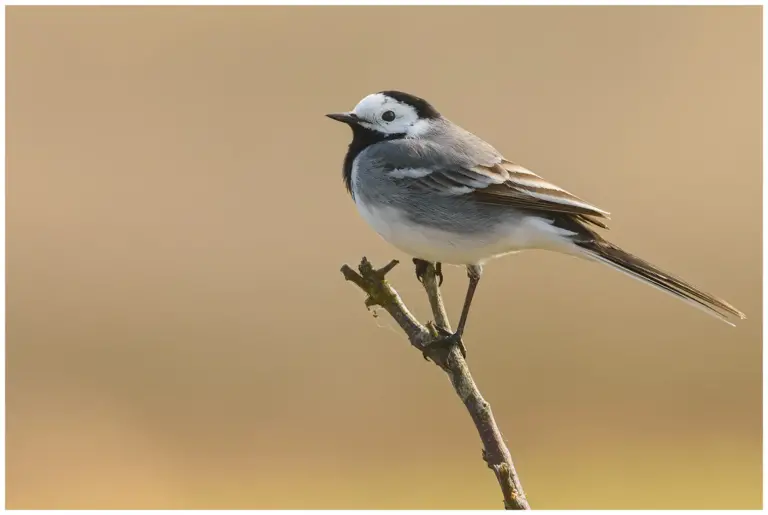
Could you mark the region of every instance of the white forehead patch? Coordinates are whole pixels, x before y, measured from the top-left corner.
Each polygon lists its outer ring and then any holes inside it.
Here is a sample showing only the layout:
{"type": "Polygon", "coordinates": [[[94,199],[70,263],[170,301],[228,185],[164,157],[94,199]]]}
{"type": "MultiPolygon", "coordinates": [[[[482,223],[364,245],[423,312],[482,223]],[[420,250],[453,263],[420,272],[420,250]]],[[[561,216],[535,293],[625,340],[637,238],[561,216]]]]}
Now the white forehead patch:
{"type": "Polygon", "coordinates": [[[375,93],[367,96],[360,101],[352,111],[359,116],[367,118],[372,115],[380,114],[385,111],[384,107],[390,107],[393,105],[399,105],[404,107],[408,107],[395,100],[380,93],[375,93]]]}
{"type": "Polygon", "coordinates": [[[352,112],[363,120],[360,124],[365,127],[386,134],[405,134],[411,137],[419,136],[429,129],[429,121],[419,119],[418,113],[414,107],[380,93],[375,93],[367,96],[359,102],[352,112]],[[382,114],[387,111],[394,111],[396,118],[392,121],[386,121],[382,119],[382,114]]]}

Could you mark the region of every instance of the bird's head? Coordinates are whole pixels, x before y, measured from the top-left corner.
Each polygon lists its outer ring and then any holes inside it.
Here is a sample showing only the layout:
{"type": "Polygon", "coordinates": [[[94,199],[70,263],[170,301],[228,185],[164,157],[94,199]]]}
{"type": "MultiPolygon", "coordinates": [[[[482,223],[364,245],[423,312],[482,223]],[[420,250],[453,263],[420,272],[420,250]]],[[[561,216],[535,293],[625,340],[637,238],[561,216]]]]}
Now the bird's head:
{"type": "Polygon", "coordinates": [[[350,125],[353,129],[357,126],[379,134],[384,137],[418,137],[428,132],[435,122],[442,118],[439,112],[426,100],[410,94],[398,91],[383,91],[365,96],[352,111],[325,115],[330,118],[350,125]]]}

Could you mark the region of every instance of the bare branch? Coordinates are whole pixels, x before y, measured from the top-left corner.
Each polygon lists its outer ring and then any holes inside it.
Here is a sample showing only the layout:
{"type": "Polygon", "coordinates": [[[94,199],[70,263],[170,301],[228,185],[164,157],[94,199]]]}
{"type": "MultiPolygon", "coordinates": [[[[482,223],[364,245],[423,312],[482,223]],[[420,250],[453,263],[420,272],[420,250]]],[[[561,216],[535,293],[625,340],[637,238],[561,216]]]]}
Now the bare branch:
{"type": "Polygon", "coordinates": [[[434,320],[436,324],[451,332],[450,324],[440,291],[437,279],[436,271],[434,265],[430,263],[425,273],[422,278],[423,284],[428,297],[433,314],[434,320]]]}
{"type": "MultiPolygon", "coordinates": [[[[508,449],[493,416],[489,403],[483,398],[472,377],[466,362],[457,347],[446,349],[441,347],[429,348],[424,346],[437,336],[434,327],[426,328],[409,311],[398,294],[386,280],[385,275],[399,263],[394,260],[381,269],[376,270],[364,256],[358,268],[359,274],[346,264],[340,269],[346,280],[351,281],[368,294],[365,304],[369,307],[377,305],[385,309],[405,332],[413,346],[423,352],[448,375],[457,394],[466,407],[476,427],[484,447],[482,457],[497,478],[503,494],[505,509],[530,509],[522,487],[518,478],[508,449]]],[[[423,277],[423,283],[437,324],[451,330],[435,274],[434,266],[430,265],[423,277]]]]}
{"type": "Polygon", "coordinates": [[[340,269],[346,280],[353,282],[368,295],[365,304],[369,308],[378,305],[388,312],[406,334],[412,344],[421,350],[425,341],[429,341],[431,337],[429,332],[409,311],[398,294],[389,284],[385,278],[386,273],[399,263],[395,259],[382,269],[376,270],[364,256],[358,268],[359,273],[352,269],[346,264],[340,269]]]}

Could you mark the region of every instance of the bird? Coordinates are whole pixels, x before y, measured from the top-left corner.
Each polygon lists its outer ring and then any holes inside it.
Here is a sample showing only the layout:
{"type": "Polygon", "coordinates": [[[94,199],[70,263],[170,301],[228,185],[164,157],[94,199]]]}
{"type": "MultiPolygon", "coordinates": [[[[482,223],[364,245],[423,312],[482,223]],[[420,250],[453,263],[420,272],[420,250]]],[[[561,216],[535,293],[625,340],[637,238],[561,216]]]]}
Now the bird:
{"type": "Polygon", "coordinates": [[[727,302],[701,290],[611,243],[597,232],[607,228],[610,213],[582,199],[507,158],[489,143],[446,118],[428,100],[402,91],[386,90],[366,95],[351,111],[326,114],[328,118],[349,125],[353,136],[343,161],[342,172],[343,182],[363,219],[387,242],[413,258],[417,277],[421,280],[428,264],[434,263],[442,283],[441,263],[465,266],[469,281],[458,325],[454,333],[438,326],[439,336],[429,346],[458,346],[466,358],[466,350],[462,339],[473,298],[487,261],[525,250],[547,250],[578,257],[606,265],[684,301],[731,325],[731,318],[745,319],[746,315],[727,302]]]}

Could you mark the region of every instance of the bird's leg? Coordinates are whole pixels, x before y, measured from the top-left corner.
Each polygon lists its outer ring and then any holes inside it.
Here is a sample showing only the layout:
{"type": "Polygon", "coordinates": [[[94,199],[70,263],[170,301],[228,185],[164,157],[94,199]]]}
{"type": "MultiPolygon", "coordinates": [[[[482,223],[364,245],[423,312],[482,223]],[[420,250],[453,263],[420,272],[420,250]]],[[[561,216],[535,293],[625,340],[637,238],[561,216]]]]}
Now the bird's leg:
{"type": "MultiPolygon", "coordinates": [[[[430,262],[417,258],[413,258],[413,262],[415,266],[415,272],[418,280],[423,283],[423,277],[426,272],[430,262]]],[[[442,269],[441,263],[438,262],[434,264],[435,268],[435,276],[439,279],[438,286],[441,286],[443,282],[443,278],[442,269]]]]}
{"type": "Polygon", "coordinates": [[[459,336],[463,335],[464,330],[467,320],[472,300],[479,281],[482,274],[482,265],[469,265],[467,268],[469,282],[464,304],[457,329],[459,336]]]}
{"type": "Polygon", "coordinates": [[[469,281],[468,287],[459,323],[455,332],[451,333],[443,327],[435,327],[441,335],[438,339],[434,340],[426,345],[424,352],[425,360],[427,357],[427,350],[437,346],[449,346],[458,345],[462,354],[466,359],[466,349],[463,343],[462,338],[474,294],[482,274],[482,265],[468,265],[467,270],[469,281]]]}

